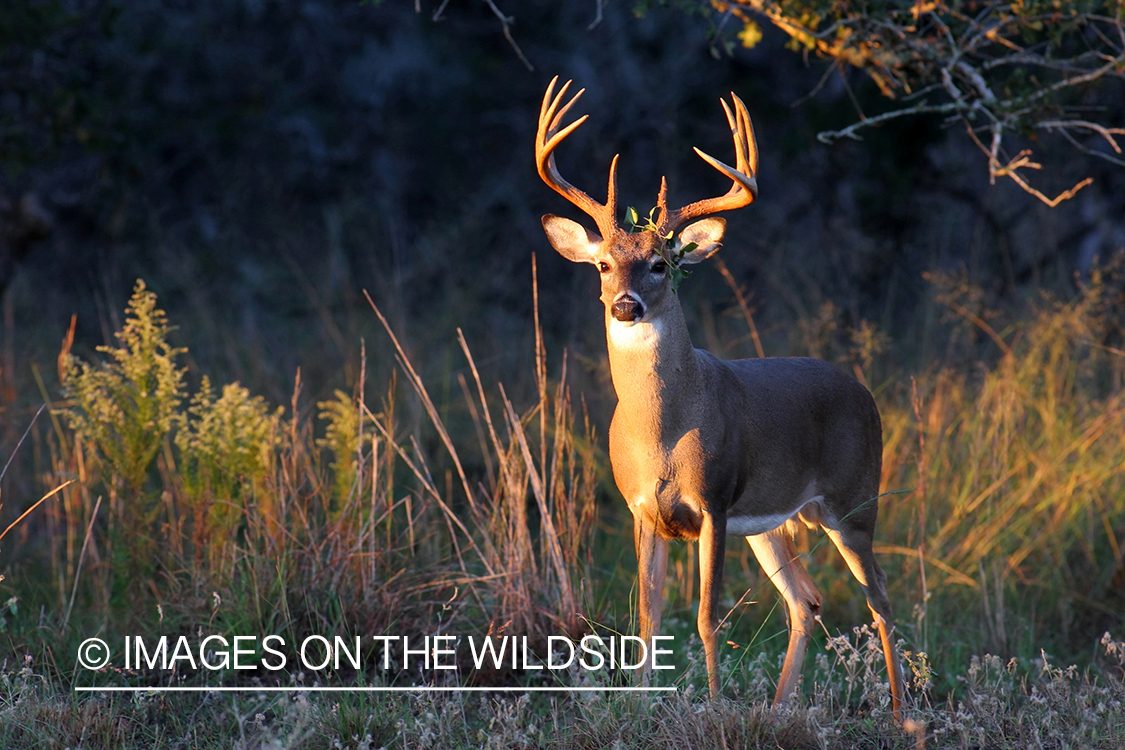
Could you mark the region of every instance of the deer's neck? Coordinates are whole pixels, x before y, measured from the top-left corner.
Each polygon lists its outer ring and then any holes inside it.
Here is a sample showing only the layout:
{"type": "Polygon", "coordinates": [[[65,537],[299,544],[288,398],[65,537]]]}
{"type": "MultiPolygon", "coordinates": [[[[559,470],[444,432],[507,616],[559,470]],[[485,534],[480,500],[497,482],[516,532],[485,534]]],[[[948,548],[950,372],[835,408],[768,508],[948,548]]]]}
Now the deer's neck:
{"type": "Polygon", "coordinates": [[[663,435],[692,401],[691,390],[699,366],[679,304],[673,306],[651,322],[644,321],[631,324],[622,323],[606,315],[607,338],[611,375],[619,403],[615,418],[634,423],[637,428],[663,435]]]}

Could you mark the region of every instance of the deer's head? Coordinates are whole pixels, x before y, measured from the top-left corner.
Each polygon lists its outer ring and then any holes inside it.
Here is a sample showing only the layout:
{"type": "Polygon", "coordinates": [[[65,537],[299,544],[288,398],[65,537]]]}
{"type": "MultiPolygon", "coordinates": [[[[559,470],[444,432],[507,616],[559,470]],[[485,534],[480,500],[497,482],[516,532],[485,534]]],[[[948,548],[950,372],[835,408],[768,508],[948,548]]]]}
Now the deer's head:
{"type": "Polygon", "coordinates": [[[742,101],[732,94],[735,112],[722,102],[733,135],[737,167],[731,167],[695,149],[698,155],[734,182],[725,195],[696,202],[682,208],[669,211],[666,204],[667,184],[663,179],[652,219],[642,226],[622,227],[617,221],[616,178],[617,156],[610,165],[607,203],[600,204],[562,178],[556,167],[553,152],[557,145],[586,120],[585,115],[561,130],[562,118],[585,90],[580,90],[560,109],[569,81],[553,96],[557,76],[548,87],[541,108],[536,145],[536,162],[541,179],[594,219],[598,229],[596,233],[569,219],[552,215],[543,216],[544,229],[553,247],[570,261],[593,263],[601,275],[601,299],[612,318],[625,323],[656,320],[668,305],[676,304],[674,283],[679,267],[700,262],[719,249],[725,227],[724,219],[700,217],[750,204],[757,195],[755,175],[757,164],[756,146],[749,117],[742,101]]]}

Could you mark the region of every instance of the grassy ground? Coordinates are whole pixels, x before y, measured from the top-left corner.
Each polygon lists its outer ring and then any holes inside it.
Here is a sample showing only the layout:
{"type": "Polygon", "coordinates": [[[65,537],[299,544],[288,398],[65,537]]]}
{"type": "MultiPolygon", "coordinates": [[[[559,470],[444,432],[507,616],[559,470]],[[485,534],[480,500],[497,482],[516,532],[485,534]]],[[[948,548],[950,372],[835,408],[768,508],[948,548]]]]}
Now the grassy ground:
{"type": "Polygon", "coordinates": [[[840,637],[806,675],[807,698],[791,708],[771,713],[766,701],[769,676],[762,659],[740,671],[722,699],[710,701],[689,687],[672,694],[599,693],[591,694],[424,693],[374,696],[357,692],[321,693],[100,694],[78,695],[39,676],[30,660],[20,671],[2,673],[3,722],[0,737],[5,747],[134,747],[143,748],[214,747],[311,748],[315,747],[544,748],[754,747],[817,748],[885,747],[980,748],[1068,747],[1119,748],[1125,741],[1125,696],[1119,671],[1125,661],[1125,644],[1104,640],[1100,649],[1119,672],[1110,680],[1043,662],[1028,670],[995,657],[973,658],[958,678],[963,681],[958,700],[934,700],[915,678],[915,705],[908,710],[905,729],[890,724],[885,685],[876,674],[878,647],[840,637]]]}
{"type": "MultiPolygon", "coordinates": [[[[626,514],[609,483],[606,459],[583,399],[567,388],[566,357],[548,357],[537,334],[530,403],[515,404],[502,384],[482,382],[465,339],[459,341],[467,368],[433,396],[393,333],[375,357],[397,357],[396,377],[385,383],[367,383],[365,350],[356,389],[312,406],[297,387],[287,408],[273,408],[237,384],[189,389],[157,298],[138,284],[117,343],[94,360],[73,357],[68,339],[59,358],[60,393],[41,385],[50,408],[38,416],[16,455],[47,499],[4,533],[0,745],[78,747],[664,747],[1125,747],[1125,645],[1116,640],[1125,632],[1125,368],[1120,343],[1121,279],[1106,271],[1070,301],[1043,299],[1017,312],[986,311],[976,291],[954,279],[934,278],[935,299],[950,316],[939,326],[946,355],[913,374],[890,371],[882,355],[890,344],[873,328],[838,332],[829,309],[799,328],[804,352],[840,356],[873,390],[883,413],[885,449],[878,552],[888,576],[913,690],[906,731],[891,725],[878,649],[862,625],[869,617],[857,587],[820,534],[798,540],[824,597],[824,631],[806,665],[802,698],[788,711],[767,711],[785,639],[783,610],[745,547],[729,552],[723,700],[708,702],[693,629],[696,576],[692,545],[675,545],[669,570],[665,632],[675,636],[675,669],[657,681],[679,690],[666,694],[336,693],[85,694],[75,685],[349,686],[358,684],[512,686],[543,683],[512,669],[472,670],[464,659],[448,673],[376,669],[375,645],[366,646],[362,668],[236,672],[124,670],[123,637],[279,635],[292,645],[311,635],[527,635],[542,659],[546,636],[632,633],[634,562],[626,514]],[[113,665],[97,673],[75,666],[80,642],[95,635],[113,645],[113,665]]],[[[552,684],[625,684],[622,672],[570,672],[552,684]]]]}

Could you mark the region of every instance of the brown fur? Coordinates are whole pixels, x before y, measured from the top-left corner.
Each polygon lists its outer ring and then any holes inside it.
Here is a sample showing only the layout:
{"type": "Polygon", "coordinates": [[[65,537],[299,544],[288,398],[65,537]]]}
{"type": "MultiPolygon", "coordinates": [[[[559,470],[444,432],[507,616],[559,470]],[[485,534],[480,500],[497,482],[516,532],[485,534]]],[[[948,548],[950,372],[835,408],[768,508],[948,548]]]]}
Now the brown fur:
{"type": "Polygon", "coordinates": [[[879,413],[867,388],[823,362],[803,357],[724,361],[692,347],[679,301],[672,290],[666,261],[693,244],[680,263],[698,263],[718,250],[726,225],[721,219],[707,218],[687,226],[666,246],[668,236],[682,225],[680,219],[745,205],[756,195],[756,150],[744,106],[736,99],[735,117],[727,110],[735,140],[738,171],[703,156],[735,181],[728,195],[667,212],[663,185],[658,203],[667,219],[654,231],[626,232],[616,225],[614,168],[605,207],[561,179],[550,156],[568,103],[557,116],[549,87],[541,115],[536,158],[545,181],[596,219],[604,238],[568,219],[545,215],[542,223],[553,248],[572,261],[593,263],[600,272],[611,374],[618,401],[608,436],[614,479],[632,511],[640,578],[640,636],[647,640],[659,631],[669,539],[693,539],[699,542],[701,593],[697,624],[705,647],[710,691],[720,693],[717,628],[727,533],[744,535],[787,604],[791,637],[774,704],[785,703],[794,691],[821,597],[797,556],[792,537],[797,518],[824,528],[863,587],[881,636],[891,687],[893,711],[898,718],[903,697],[902,671],[893,642],[893,622],[883,574],[872,551],[881,467],[882,439],[879,413]]]}

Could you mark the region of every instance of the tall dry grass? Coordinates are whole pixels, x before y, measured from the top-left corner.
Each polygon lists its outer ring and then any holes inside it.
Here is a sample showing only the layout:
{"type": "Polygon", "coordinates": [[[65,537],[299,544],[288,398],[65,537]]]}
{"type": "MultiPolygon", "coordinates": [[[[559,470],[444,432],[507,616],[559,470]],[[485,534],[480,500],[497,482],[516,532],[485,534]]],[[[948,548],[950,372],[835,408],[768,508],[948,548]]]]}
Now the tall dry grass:
{"type": "Polygon", "coordinates": [[[547,355],[536,320],[536,402],[518,409],[502,386],[483,383],[464,337],[458,336],[474,382],[459,381],[478,439],[472,462],[487,467],[484,476],[469,476],[458,444],[394,332],[371,302],[386,330],[408,391],[393,377],[373,403],[363,374],[355,391],[318,404],[319,425],[305,414],[299,372],[289,408],[273,410],[235,382],[216,391],[207,379],[190,399],[176,358],[184,351],[167,345],[169,326],[153,295],[138,282],[117,347],[102,348],[106,361],[79,362],[65,345],[59,361],[65,400],[51,400],[50,431],[37,437],[43,450],[41,480],[50,487],[70,481],[43,514],[43,563],[50,568],[50,583],[39,577],[33,555],[23,559],[21,584],[38,580],[39,596],[52,598],[58,613],[52,626],[65,635],[75,610],[116,629],[145,624],[161,632],[207,624],[269,632],[346,628],[365,633],[424,631],[461,617],[461,632],[579,633],[584,629],[578,582],[588,572],[597,478],[593,430],[586,415],[576,413],[566,382],[566,354],[556,381],[548,376],[547,355]],[[405,433],[398,418],[401,398],[416,398],[430,419],[427,431],[405,433]]]}
{"type": "MultiPolygon", "coordinates": [[[[1076,626],[1087,636],[1120,622],[1125,605],[1125,355],[1117,343],[1123,293],[1113,278],[1097,273],[1074,299],[1064,302],[1044,296],[1034,304],[1028,320],[1001,333],[969,309],[948,284],[940,299],[994,341],[1000,353],[995,366],[942,366],[899,385],[881,404],[885,438],[883,485],[885,489],[915,488],[907,497],[884,500],[881,521],[882,555],[904,555],[901,571],[926,589],[920,596],[939,591],[948,595],[941,626],[963,619],[967,602],[979,616],[984,645],[996,654],[1029,650],[1045,637],[1067,639],[1076,626]]],[[[938,633],[922,627],[918,648],[935,647],[938,633]]]]}

